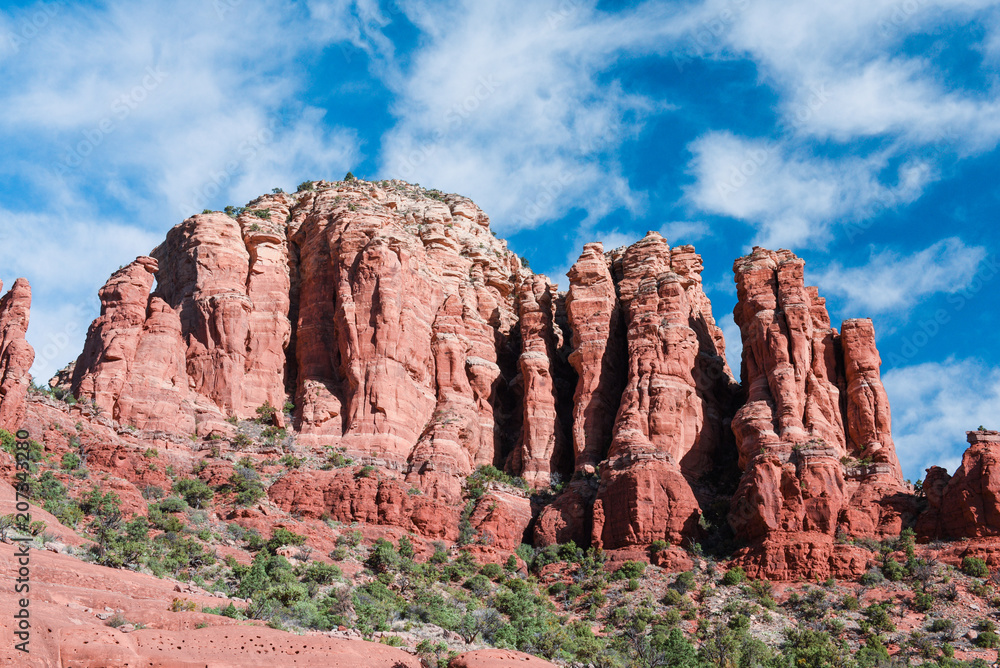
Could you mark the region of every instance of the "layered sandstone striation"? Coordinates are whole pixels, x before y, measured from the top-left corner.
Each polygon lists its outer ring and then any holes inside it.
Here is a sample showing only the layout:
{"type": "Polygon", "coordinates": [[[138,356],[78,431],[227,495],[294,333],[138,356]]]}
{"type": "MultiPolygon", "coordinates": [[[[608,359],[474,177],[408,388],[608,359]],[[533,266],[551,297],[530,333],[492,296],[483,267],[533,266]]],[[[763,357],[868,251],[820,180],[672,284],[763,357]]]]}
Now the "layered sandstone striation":
{"type": "Polygon", "coordinates": [[[653,232],[627,249],[604,253],[601,244],[588,244],[571,271],[566,307],[574,348],[568,359],[578,374],[573,410],[573,446],[575,478],[564,497],[541,512],[534,535],[542,544],[589,536],[591,542],[607,549],[646,545],[660,539],[678,542],[698,536],[701,508],[693,487],[710,472],[727,442],[735,385],[725,363],[723,339],[701,285],[701,260],[690,246],[671,248],[660,234],[653,232]],[[598,474],[597,488],[585,479],[598,474]]]}
{"type": "Polygon", "coordinates": [[[197,434],[226,433],[225,418],[250,418],[264,404],[280,408],[290,398],[296,406],[295,425],[302,445],[343,447],[354,456],[409,474],[410,481],[437,499],[461,500],[460,477],[507,454],[494,451],[493,393],[501,380],[496,351],[518,320],[515,292],[527,273],[517,257],[490,233],[487,216],[465,198],[434,196],[400,182],[320,183],[295,195],[277,194],[256,199],[236,218],[219,213],[195,215],[171,230],[163,245],[116,273],[101,291],[102,313],[89,330],[86,347],[74,369],[72,388],[76,397],[91,400],[115,421],[145,430],[166,429],[197,434]]]}
{"type": "MultiPolygon", "coordinates": [[[[16,280],[9,292],[0,299],[0,429],[15,431],[20,428],[25,415],[27,394],[31,379],[29,371],[34,361],[34,350],[25,338],[29,322],[31,299],[31,289],[26,279],[21,278],[16,280]]],[[[0,282],[0,293],[3,286],[0,282]]]]}
{"type": "Polygon", "coordinates": [[[734,264],[739,301],[733,313],[743,339],[743,383],[749,395],[733,420],[743,478],[731,504],[730,523],[737,535],[752,544],[742,557],[755,572],[771,577],[787,578],[800,574],[855,574],[865,566],[853,548],[835,543],[836,534],[877,536],[898,533],[913,514],[912,500],[904,484],[891,437],[888,402],[879,375],[880,361],[870,320],[846,320],[840,333],[831,327],[825,303],[815,288],[804,286],[803,261],[788,251],[775,252],[758,248],[734,264]]]}
{"type": "Polygon", "coordinates": [[[608,549],[649,544],[659,539],[679,543],[697,536],[702,511],[693,488],[712,470],[714,458],[722,452],[728,436],[727,410],[733,383],[726,366],[721,331],[717,328],[701,284],[701,259],[689,245],[671,248],[660,234],[652,232],[621,254],[618,290],[625,326],[627,367],[624,386],[594,508],[592,536],[594,543],[608,549]]]}

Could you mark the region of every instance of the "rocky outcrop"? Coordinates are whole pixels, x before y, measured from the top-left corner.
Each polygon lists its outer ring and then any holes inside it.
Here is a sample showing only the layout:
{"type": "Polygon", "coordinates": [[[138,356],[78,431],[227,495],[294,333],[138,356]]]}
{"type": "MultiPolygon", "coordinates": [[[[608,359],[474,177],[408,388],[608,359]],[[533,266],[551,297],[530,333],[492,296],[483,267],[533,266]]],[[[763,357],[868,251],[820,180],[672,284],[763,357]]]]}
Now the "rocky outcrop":
{"type": "Polygon", "coordinates": [[[525,540],[525,533],[531,523],[532,515],[530,500],[526,496],[499,489],[492,489],[477,501],[475,508],[470,517],[470,524],[475,532],[477,542],[492,548],[513,553],[525,540]]]}
{"type": "Polygon", "coordinates": [[[282,510],[307,518],[327,518],[340,522],[359,522],[390,525],[428,537],[453,541],[458,538],[458,509],[432,499],[398,479],[363,473],[358,467],[333,470],[293,472],[283,477],[269,488],[268,497],[282,510]]]}
{"type": "Polygon", "coordinates": [[[102,313],[90,328],[86,347],[74,370],[72,392],[95,403],[116,421],[138,427],[205,434],[222,429],[227,417],[251,418],[261,405],[281,406],[293,399],[300,444],[337,447],[410,475],[410,481],[434,497],[456,502],[461,496],[460,479],[480,465],[495,463],[493,401],[500,374],[496,351],[517,321],[514,290],[523,271],[516,256],[490,234],[486,216],[465,198],[433,199],[419,189],[397,182],[355,183],[323,184],[292,196],[281,193],[256,199],[237,219],[220,213],[196,215],[171,230],[161,247],[116,273],[101,291],[102,313]]]}
{"type": "Polygon", "coordinates": [[[27,394],[31,379],[29,371],[34,361],[34,350],[25,338],[29,322],[31,302],[31,289],[26,279],[21,278],[16,280],[10,291],[0,299],[0,428],[13,432],[20,428],[25,415],[27,394]]]}
{"type": "Polygon", "coordinates": [[[555,288],[543,275],[536,275],[523,282],[518,291],[518,310],[522,345],[519,360],[524,408],[521,441],[509,466],[531,485],[540,488],[549,487],[553,474],[562,475],[572,472],[572,458],[567,441],[568,429],[560,410],[561,393],[566,393],[567,387],[563,382],[567,374],[557,368],[564,354],[565,336],[559,321],[558,310],[562,301],[555,288]]]}
{"type": "MultiPolygon", "coordinates": [[[[173,228],[159,247],[114,274],[100,292],[101,310],[72,373],[72,391],[117,427],[232,440],[234,418],[253,418],[260,406],[293,407],[290,443],[319,455],[329,446],[378,472],[372,478],[344,470],[300,472],[283,477],[270,491],[272,501],[291,512],[397,526],[430,537],[455,540],[465,499],[465,477],[488,464],[557,494],[480,503],[468,519],[490,549],[511,550],[527,531],[537,545],[568,542],[639,553],[656,540],[684,546],[703,537],[706,509],[716,519],[729,503],[731,528],[749,546],[741,558],[756,573],[795,578],[809,561],[822,564],[815,572],[847,572],[863,566],[861,557],[834,544],[837,533],[876,537],[898,532],[916,511],[897,463],[872,323],[853,319],[835,331],[817,289],[804,286],[803,261],[786,251],[757,250],[735,263],[739,302],[734,313],[745,346],[741,386],[725,362],[725,343],[701,283],[702,261],[692,246],[672,247],[655,231],[628,248],[605,251],[601,244],[588,244],[569,273],[569,291],[562,295],[546,277],[532,274],[490,231],[488,217],[469,200],[394,181],[374,183],[352,180],[259,197],[234,217],[220,213],[197,214],[173,228]]],[[[108,469],[132,465],[132,460],[109,451],[108,469]]],[[[285,411],[278,410],[274,426],[285,426],[285,411]]]]}
{"type": "Polygon", "coordinates": [[[953,476],[948,476],[947,471],[939,466],[928,469],[923,488],[927,499],[927,508],[917,523],[917,533],[926,540],[998,537],[1000,533],[1000,432],[984,430],[967,432],[969,447],[964,453],[962,463],[953,476]]]}
{"type": "Polygon", "coordinates": [[[626,380],[594,508],[592,542],[607,549],[649,544],[658,539],[680,543],[698,536],[701,508],[691,484],[697,484],[712,469],[714,457],[721,451],[728,437],[727,410],[731,382],[724,361],[721,337],[701,287],[701,260],[688,245],[671,249],[661,235],[652,232],[621,255],[618,291],[625,323],[628,361],[626,380]]]}
{"type": "Polygon", "coordinates": [[[576,470],[591,475],[606,455],[610,442],[625,378],[626,356],[623,317],[615,283],[610,272],[610,263],[600,242],[585,245],[581,255],[568,274],[570,285],[565,304],[574,347],[568,359],[579,376],[573,402],[573,442],[576,470]]]}
{"type": "Polygon", "coordinates": [[[914,506],[903,483],[890,432],[888,403],[879,376],[880,361],[870,320],[845,321],[842,334],[831,328],[826,308],[816,289],[803,285],[803,261],[788,251],[775,252],[757,248],[734,264],[739,300],[733,315],[743,337],[743,383],[748,389],[747,401],[732,420],[744,475],[731,503],[730,523],[737,536],[752,543],[741,557],[752,571],[768,577],[786,578],[827,573],[851,575],[865,565],[853,557],[844,558],[846,546],[834,544],[837,531],[850,535],[898,534],[905,520],[913,518],[914,506]]]}
{"type": "Polygon", "coordinates": [[[725,366],[723,340],[701,286],[701,260],[688,245],[671,249],[662,236],[653,232],[626,250],[604,253],[600,244],[589,244],[569,274],[570,288],[566,300],[567,319],[573,338],[569,360],[578,374],[573,412],[573,445],[575,480],[564,497],[541,512],[534,534],[543,545],[571,537],[575,540],[589,532],[591,542],[606,549],[626,548],[664,539],[679,542],[697,536],[701,509],[693,488],[715,465],[714,457],[726,446],[735,385],[725,366]],[[596,490],[580,480],[596,474],[600,476],[596,490]]]}
{"type": "Polygon", "coordinates": [[[85,346],[74,368],[72,389],[75,396],[89,400],[107,414],[114,415],[118,398],[130,376],[130,371],[136,356],[136,350],[145,320],[149,297],[155,278],[157,263],[153,258],[141,257],[115,272],[99,292],[101,307],[100,316],[90,325],[85,346]]]}

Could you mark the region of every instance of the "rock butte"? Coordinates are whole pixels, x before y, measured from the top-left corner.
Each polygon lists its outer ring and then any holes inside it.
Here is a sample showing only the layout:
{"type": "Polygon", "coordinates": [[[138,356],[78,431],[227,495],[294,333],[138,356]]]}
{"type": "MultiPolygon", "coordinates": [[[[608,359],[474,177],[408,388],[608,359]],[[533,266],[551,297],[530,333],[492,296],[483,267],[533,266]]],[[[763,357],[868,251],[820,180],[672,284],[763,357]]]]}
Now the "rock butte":
{"type": "MultiPolygon", "coordinates": [[[[0,301],[0,429],[26,428],[55,451],[66,448],[73,423],[90,466],[108,473],[129,512],[145,512],[140,485],[170,485],[161,471],[136,465],[143,446],[156,445],[167,463],[189,469],[204,443],[235,450],[233,418],[251,419],[262,404],[295,406],[289,426],[299,452],[338,448],[357,463],[353,468],[291,471],[268,489],[271,506],[243,510],[238,522],[267,525],[269,507],[304,518],[363,523],[450,542],[458,539],[467,477],[485,464],[522,477],[544,497],[493,483],[465,517],[480,537],[479,552],[502,560],[523,541],[545,545],[570,541],[668,565],[687,559],[675,549],[649,554],[654,541],[686,546],[705,538],[712,524],[728,523],[738,548],[733,558],[757,578],[854,577],[869,567],[869,553],[837,538],[893,536],[914,525],[921,540],[1000,537],[1000,434],[972,431],[962,466],[954,476],[932,467],[924,486],[927,508],[901,476],[871,320],[848,320],[836,331],[817,289],[803,285],[803,261],[788,251],[757,249],[734,263],[743,358],[739,381],[725,362],[725,342],[701,283],[702,260],[691,246],[672,247],[655,231],[626,249],[587,244],[570,271],[566,293],[532,271],[490,231],[488,217],[471,200],[398,182],[316,182],[312,190],[261,196],[236,218],[216,212],[193,216],[170,230],[163,244],[114,273],[99,293],[101,308],[78,359],[49,383],[71,391],[81,403],[69,409],[28,393],[33,352],[25,338],[32,295],[21,278],[0,301]],[[377,467],[377,477],[356,476],[361,465],[377,467]]],[[[213,485],[228,478],[232,465],[218,459],[198,474],[213,485]]],[[[461,665],[491,665],[496,656],[468,656],[461,665]]]]}

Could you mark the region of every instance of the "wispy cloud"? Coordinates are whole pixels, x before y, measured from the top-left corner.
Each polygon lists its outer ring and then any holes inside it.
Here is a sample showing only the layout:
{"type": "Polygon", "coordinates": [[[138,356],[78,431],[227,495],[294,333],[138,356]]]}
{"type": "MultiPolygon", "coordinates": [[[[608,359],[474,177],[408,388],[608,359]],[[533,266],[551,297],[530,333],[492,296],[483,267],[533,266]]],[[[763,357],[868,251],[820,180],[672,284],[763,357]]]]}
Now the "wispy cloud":
{"type": "Polygon", "coordinates": [[[643,194],[634,190],[617,161],[617,149],[641,130],[648,117],[670,110],[670,102],[630,92],[618,81],[605,75],[621,57],[664,52],[691,19],[685,13],[666,4],[649,2],[613,15],[596,10],[594,2],[558,2],[553,0],[525,5],[490,0],[447,5],[417,1],[405,4],[408,16],[427,36],[427,45],[416,54],[400,85],[394,110],[399,122],[383,141],[383,171],[470,194],[491,213],[500,232],[528,228],[563,215],[570,206],[587,211],[591,221],[620,206],[637,212],[644,204],[643,194]]]}
{"type": "Polygon", "coordinates": [[[914,480],[924,477],[924,470],[931,465],[943,466],[954,472],[967,445],[965,432],[983,425],[989,428],[998,428],[996,421],[1000,415],[1000,370],[984,364],[981,360],[949,358],[941,362],[930,362],[890,370],[882,376],[892,406],[893,436],[905,475],[914,480]]]}
{"type": "Polygon", "coordinates": [[[789,3],[771,0],[750,3],[737,0],[708,0],[699,6],[704,18],[688,37],[688,55],[709,59],[749,59],[757,66],[762,82],[774,91],[776,120],[767,140],[743,139],[724,131],[709,132],[693,143],[690,170],[697,182],[688,190],[692,202],[703,210],[748,221],[758,229],[757,243],[798,247],[825,244],[831,239],[830,221],[845,218],[865,222],[883,211],[903,208],[921,196],[926,185],[957,160],[995,149],[1000,138],[1000,98],[992,86],[964,88],[964,82],[981,74],[993,78],[990,68],[977,72],[964,60],[959,63],[911,52],[906,40],[943,41],[950,30],[963,33],[965,49],[991,53],[997,37],[988,29],[982,44],[971,38],[967,25],[994,25],[996,4],[985,0],[900,2],[896,0],[850,0],[840,3],[789,3]],[[902,165],[888,181],[883,173],[890,164],[902,165]]]}
{"type": "Polygon", "coordinates": [[[686,195],[691,202],[704,211],[742,220],[757,228],[755,242],[768,246],[798,247],[829,241],[833,223],[855,220],[866,215],[867,209],[875,202],[896,204],[909,203],[916,199],[933,176],[931,168],[921,160],[911,160],[898,169],[895,183],[883,183],[878,174],[888,165],[887,157],[883,155],[834,159],[819,157],[804,149],[797,150],[785,143],[748,139],[724,131],[705,134],[688,147],[693,155],[690,170],[696,181],[687,188],[686,195]]]}
{"type": "Polygon", "coordinates": [[[889,249],[874,251],[866,264],[848,268],[835,261],[819,272],[811,272],[810,280],[815,281],[825,293],[840,295],[846,298],[846,307],[862,313],[883,313],[908,309],[925,297],[937,293],[956,293],[965,289],[975,276],[981,263],[987,256],[987,250],[981,246],[969,246],[957,237],[949,237],[919,251],[905,254],[889,249]]]}
{"type": "MultiPolygon", "coordinates": [[[[28,340],[41,350],[55,331],[63,333],[60,317],[93,317],[97,289],[118,265],[150,250],[171,225],[202,209],[243,202],[276,186],[288,187],[304,179],[344,173],[361,155],[356,129],[342,126],[303,99],[309,70],[301,65],[332,44],[365,45],[365,37],[357,27],[361,4],[346,2],[321,4],[322,14],[314,17],[278,1],[248,3],[237,0],[209,3],[183,0],[135,4],[115,1],[94,7],[51,2],[0,16],[0,29],[6,29],[0,74],[0,137],[17,157],[0,165],[0,177],[21,187],[8,191],[3,214],[15,245],[0,250],[2,272],[27,276],[35,289],[35,305],[28,340]],[[40,15],[46,20],[27,40],[10,40],[40,15]]],[[[75,354],[83,338],[77,332],[74,350],[68,347],[58,359],[37,358],[35,375],[44,377],[75,354]]]]}

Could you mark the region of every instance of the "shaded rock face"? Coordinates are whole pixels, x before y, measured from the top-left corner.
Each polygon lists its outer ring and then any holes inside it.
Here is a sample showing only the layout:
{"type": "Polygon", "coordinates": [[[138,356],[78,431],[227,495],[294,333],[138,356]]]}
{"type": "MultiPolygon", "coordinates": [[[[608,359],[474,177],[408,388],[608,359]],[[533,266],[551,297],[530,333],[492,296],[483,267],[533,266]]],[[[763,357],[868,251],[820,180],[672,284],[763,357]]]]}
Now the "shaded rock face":
{"type": "Polygon", "coordinates": [[[598,489],[591,494],[584,486],[572,486],[568,498],[542,511],[535,531],[538,542],[549,543],[589,533],[591,542],[608,550],[648,544],[656,540],[680,541],[697,535],[701,508],[693,487],[714,467],[714,459],[730,441],[728,423],[737,389],[725,363],[722,336],[701,286],[701,260],[689,245],[671,249],[660,234],[652,233],[626,250],[604,254],[600,244],[588,244],[571,272],[566,310],[573,337],[573,351],[569,358],[578,375],[573,412],[573,440],[574,468],[578,477],[599,475],[598,489]],[[588,497],[595,498],[591,514],[588,497]]]}
{"type": "Polygon", "coordinates": [[[788,251],[774,252],[757,248],[734,264],[739,302],[733,313],[743,339],[743,382],[749,396],[732,421],[744,477],[731,503],[730,524],[738,536],[752,543],[742,556],[752,571],[768,577],[787,578],[802,574],[852,574],[865,565],[844,556],[846,547],[833,544],[836,533],[876,536],[898,533],[916,510],[904,484],[891,437],[888,402],[879,375],[880,361],[870,320],[848,320],[840,333],[831,328],[826,308],[816,289],[803,285],[803,261],[788,251]]]}
{"type": "Polygon", "coordinates": [[[573,454],[569,446],[571,419],[569,407],[574,386],[572,370],[568,368],[568,343],[565,328],[565,301],[544,276],[535,276],[521,284],[517,299],[522,350],[518,360],[523,394],[523,426],[520,446],[514,451],[509,467],[517,471],[531,485],[541,488],[549,487],[554,474],[559,478],[568,478],[573,472],[573,454]]]}
{"type": "MultiPolygon", "coordinates": [[[[27,392],[31,381],[29,371],[34,361],[34,350],[25,338],[29,322],[31,299],[31,290],[27,280],[22,278],[16,280],[9,292],[0,299],[0,428],[13,432],[20,428],[25,416],[27,392]]],[[[2,293],[2,283],[0,283],[0,293],[2,293]]]]}
{"type": "Polygon", "coordinates": [[[946,470],[940,467],[929,468],[923,485],[928,507],[919,518],[916,529],[919,536],[925,540],[1000,537],[1000,431],[970,431],[967,435],[970,446],[964,453],[962,463],[953,476],[949,476],[946,470]]]}

